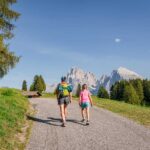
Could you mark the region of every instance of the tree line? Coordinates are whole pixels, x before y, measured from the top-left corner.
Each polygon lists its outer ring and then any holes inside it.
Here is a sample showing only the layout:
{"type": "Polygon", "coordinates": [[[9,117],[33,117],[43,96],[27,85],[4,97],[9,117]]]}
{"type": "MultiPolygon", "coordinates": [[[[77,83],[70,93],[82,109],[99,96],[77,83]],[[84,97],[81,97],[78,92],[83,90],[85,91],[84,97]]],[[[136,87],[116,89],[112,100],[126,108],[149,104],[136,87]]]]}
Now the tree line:
{"type": "MultiPolygon", "coordinates": [[[[35,75],[33,81],[33,82],[30,86],[29,90],[32,91],[39,91],[37,92],[41,93],[46,90],[46,85],[44,80],[42,76],[43,75],[35,75]]],[[[22,84],[22,90],[27,91],[28,87],[27,89],[27,83],[25,79],[22,84]]]]}
{"type": "Polygon", "coordinates": [[[120,101],[124,101],[131,104],[141,104],[150,103],[150,80],[144,79],[146,80],[137,79],[133,79],[135,80],[128,80],[130,81],[122,80],[117,82],[113,85],[112,86],[109,94],[107,91],[104,87],[100,86],[97,96],[100,98],[108,98],[120,101]]]}

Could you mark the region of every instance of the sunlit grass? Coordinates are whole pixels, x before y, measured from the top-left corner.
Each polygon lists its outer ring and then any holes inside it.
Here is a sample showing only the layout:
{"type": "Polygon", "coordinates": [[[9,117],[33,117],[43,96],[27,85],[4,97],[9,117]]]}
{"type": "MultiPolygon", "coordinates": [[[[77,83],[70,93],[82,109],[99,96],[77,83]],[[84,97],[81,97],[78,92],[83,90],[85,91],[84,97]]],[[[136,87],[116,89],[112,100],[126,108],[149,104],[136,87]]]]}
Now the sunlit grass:
{"type": "Polygon", "coordinates": [[[4,89],[0,89],[0,149],[13,150],[17,148],[20,150],[24,147],[22,143],[19,141],[19,137],[17,137],[17,134],[22,132],[22,130],[21,130],[26,121],[26,114],[29,108],[29,104],[28,100],[24,97],[22,95],[20,91],[19,90],[3,88],[4,89]]]}
{"type": "Polygon", "coordinates": [[[95,97],[93,97],[94,104],[99,107],[112,111],[112,112],[117,113],[121,115],[131,119],[137,122],[146,126],[149,126],[150,128],[150,107],[146,107],[137,105],[128,104],[124,102],[113,100],[106,99],[102,99],[95,97]]]}

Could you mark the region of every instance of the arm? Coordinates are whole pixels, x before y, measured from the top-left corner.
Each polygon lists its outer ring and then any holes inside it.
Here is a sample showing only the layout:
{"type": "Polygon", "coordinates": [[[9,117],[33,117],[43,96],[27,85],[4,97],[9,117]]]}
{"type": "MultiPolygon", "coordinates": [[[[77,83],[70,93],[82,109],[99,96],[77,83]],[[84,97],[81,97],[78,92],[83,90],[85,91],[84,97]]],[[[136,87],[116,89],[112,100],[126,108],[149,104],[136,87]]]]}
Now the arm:
{"type": "Polygon", "coordinates": [[[70,85],[66,88],[68,88],[69,95],[70,103],[72,102],[72,87],[70,85]]]}
{"type": "Polygon", "coordinates": [[[58,83],[56,90],[55,88],[54,95],[55,93],[57,100],[59,97],[58,92],[59,94],[58,89],[59,85],[58,83]]]}
{"type": "Polygon", "coordinates": [[[70,103],[72,102],[72,92],[69,93],[70,103]]]}
{"type": "Polygon", "coordinates": [[[80,93],[79,100],[79,105],[81,105],[81,95],[80,93]]]}

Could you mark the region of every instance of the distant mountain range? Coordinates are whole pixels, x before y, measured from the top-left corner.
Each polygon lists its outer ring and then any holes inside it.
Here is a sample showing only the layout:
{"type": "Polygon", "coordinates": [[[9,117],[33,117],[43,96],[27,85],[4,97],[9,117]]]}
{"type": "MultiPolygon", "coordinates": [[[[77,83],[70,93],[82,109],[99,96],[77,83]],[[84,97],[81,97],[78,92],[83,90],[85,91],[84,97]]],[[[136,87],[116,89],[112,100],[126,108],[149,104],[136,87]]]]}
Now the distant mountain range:
{"type": "Polygon", "coordinates": [[[100,79],[97,81],[97,85],[95,93],[96,91],[96,94],[99,88],[99,86],[101,86],[105,87],[105,89],[109,92],[112,85],[116,83],[115,82],[122,80],[139,79],[137,78],[142,79],[143,77],[136,73],[130,70],[123,67],[119,67],[117,70],[113,70],[110,76],[104,75],[102,75],[100,79]]]}
{"type": "MultiPolygon", "coordinates": [[[[93,94],[95,94],[97,93],[100,86],[106,87],[104,88],[109,92],[112,85],[116,82],[122,80],[136,79],[138,78],[142,79],[142,76],[130,70],[123,67],[119,67],[117,70],[113,70],[111,74],[112,75],[106,76],[108,75],[102,75],[98,80],[96,77],[93,73],[89,72],[86,72],[79,68],[75,67],[73,68],[71,68],[69,72],[68,72],[66,76],[67,78],[68,83],[72,85],[73,87],[73,93],[75,93],[78,85],[79,83],[82,84],[86,83],[88,86],[90,90],[93,94]]],[[[47,92],[53,92],[54,90],[57,86],[57,84],[54,84],[50,86],[47,86],[47,92]]]]}

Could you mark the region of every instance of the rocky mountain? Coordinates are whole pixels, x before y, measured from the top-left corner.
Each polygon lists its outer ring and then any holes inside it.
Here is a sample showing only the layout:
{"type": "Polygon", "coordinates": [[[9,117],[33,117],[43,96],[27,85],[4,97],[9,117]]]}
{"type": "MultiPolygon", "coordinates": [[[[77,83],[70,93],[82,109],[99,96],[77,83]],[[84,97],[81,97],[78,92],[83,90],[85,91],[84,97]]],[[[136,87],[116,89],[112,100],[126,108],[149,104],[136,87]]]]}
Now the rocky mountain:
{"type": "MultiPolygon", "coordinates": [[[[93,73],[89,72],[86,72],[79,68],[75,67],[73,68],[71,68],[69,72],[68,72],[66,76],[67,78],[68,83],[73,86],[73,92],[75,95],[77,88],[78,84],[80,83],[81,85],[85,83],[87,84],[90,90],[93,94],[95,94],[97,93],[100,86],[106,87],[104,88],[109,92],[112,85],[116,82],[122,80],[136,79],[138,78],[142,79],[142,77],[136,73],[130,70],[123,67],[119,67],[117,70],[113,70],[111,74],[109,76],[105,75],[102,75],[98,80],[96,77],[93,73]]],[[[47,85],[47,92],[53,92],[57,86],[57,84],[54,84],[50,86],[47,85]]]]}
{"type": "Polygon", "coordinates": [[[117,70],[113,70],[110,76],[105,76],[105,75],[100,78],[98,82],[100,84],[97,84],[96,93],[99,87],[100,86],[106,87],[104,88],[109,92],[112,85],[116,83],[115,82],[122,80],[123,80],[138,79],[136,78],[143,79],[141,78],[143,77],[138,74],[130,70],[123,67],[119,67],[117,70]]]}
{"type": "Polygon", "coordinates": [[[49,93],[53,93],[55,90],[58,84],[57,83],[50,85],[46,84],[46,91],[45,92],[49,93]]]}
{"type": "Polygon", "coordinates": [[[84,72],[82,69],[78,68],[74,67],[76,68],[71,68],[67,75],[67,79],[68,83],[72,85],[73,87],[73,93],[75,93],[78,85],[80,83],[81,85],[85,83],[88,85],[90,89],[95,89],[97,82],[97,80],[94,74],[90,72],[84,72]]]}
{"type": "Polygon", "coordinates": [[[97,79],[95,75],[93,73],[89,72],[84,72],[82,69],[78,68],[70,68],[72,69],[68,72],[67,77],[68,82],[72,85],[74,90],[73,92],[75,93],[76,90],[79,83],[82,84],[86,83],[89,87],[90,91],[94,94],[96,94],[97,93],[100,86],[106,87],[104,88],[109,92],[112,85],[116,82],[122,80],[126,80],[133,79],[142,78],[141,76],[134,72],[130,70],[123,67],[119,67],[117,70],[113,70],[110,76],[104,75],[101,76],[100,79],[97,79]]]}

